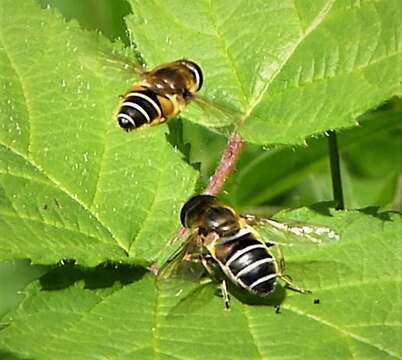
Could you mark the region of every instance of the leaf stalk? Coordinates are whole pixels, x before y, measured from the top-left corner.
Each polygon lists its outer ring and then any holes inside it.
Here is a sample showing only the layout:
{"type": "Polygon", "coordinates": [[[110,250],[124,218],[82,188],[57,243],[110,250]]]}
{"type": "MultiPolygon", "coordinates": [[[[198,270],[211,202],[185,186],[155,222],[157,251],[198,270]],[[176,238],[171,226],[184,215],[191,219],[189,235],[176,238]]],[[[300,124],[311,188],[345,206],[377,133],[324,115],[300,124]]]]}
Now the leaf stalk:
{"type": "Polygon", "coordinates": [[[236,163],[244,146],[244,142],[240,135],[236,132],[233,132],[229,139],[226,147],[219,164],[214,174],[211,178],[209,183],[204,193],[211,195],[217,195],[222,189],[227,179],[233,172],[235,168],[236,163]]]}

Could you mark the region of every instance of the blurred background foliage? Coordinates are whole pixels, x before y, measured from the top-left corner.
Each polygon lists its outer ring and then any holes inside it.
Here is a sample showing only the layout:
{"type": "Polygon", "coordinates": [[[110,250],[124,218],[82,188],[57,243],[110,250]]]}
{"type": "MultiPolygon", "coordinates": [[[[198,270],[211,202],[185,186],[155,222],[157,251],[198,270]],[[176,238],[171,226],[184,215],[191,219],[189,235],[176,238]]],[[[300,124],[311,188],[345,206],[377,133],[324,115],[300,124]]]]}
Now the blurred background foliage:
{"type": "MultiPolygon", "coordinates": [[[[291,147],[277,146],[270,148],[247,146],[237,166],[237,170],[228,182],[222,195],[225,199],[239,210],[270,215],[284,208],[292,208],[332,199],[332,190],[329,164],[327,139],[324,135],[317,138],[307,139],[305,146],[291,147]]],[[[346,208],[378,207],[385,210],[402,211],[402,100],[392,99],[381,107],[357,120],[359,126],[338,133],[338,140],[341,159],[341,168],[346,208]]],[[[68,21],[75,20],[85,29],[100,32],[112,41],[119,39],[128,46],[131,38],[126,28],[124,18],[132,11],[126,0],[36,0],[43,7],[56,7],[68,21]]],[[[204,188],[215,169],[226,143],[226,138],[183,119],[170,122],[168,139],[184,153],[187,160],[200,169],[200,190],[204,188]]],[[[17,304],[20,298],[19,292],[31,281],[49,270],[45,267],[32,265],[25,261],[0,264],[0,317],[17,304]]]]}

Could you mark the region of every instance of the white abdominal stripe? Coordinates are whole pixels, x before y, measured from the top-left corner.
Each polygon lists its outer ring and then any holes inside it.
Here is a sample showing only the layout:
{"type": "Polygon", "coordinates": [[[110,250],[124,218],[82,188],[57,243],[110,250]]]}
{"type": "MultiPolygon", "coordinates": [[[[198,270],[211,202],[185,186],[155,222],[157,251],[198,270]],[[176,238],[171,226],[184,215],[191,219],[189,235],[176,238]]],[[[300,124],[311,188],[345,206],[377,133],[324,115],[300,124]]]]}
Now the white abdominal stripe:
{"type": "Polygon", "coordinates": [[[151,121],[151,120],[148,114],[141,106],[136,103],[130,102],[125,102],[121,105],[123,106],[127,106],[135,109],[139,111],[145,118],[148,123],[151,121]]]}
{"type": "Polygon", "coordinates": [[[269,263],[273,263],[274,261],[274,259],[273,258],[269,258],[267,257],[254,262],[245,267],[236,274],[236,279],[238,279],[243,275],[248,273],[256,268],[262,264],[269,263]]]}
{"type": "Polygon", "coordinates": [[[266,250],[266,246],[262,244],[254,244],[256,245],[251,245],[243,249],[239,250],[236,251],[228,260],[225,265],[229,267],[232,262],[236,260],[244,254],[254,249],[261,248],[265,250],[266,250]]]}
{"type": "Polygon", "coordinates": [[[254,282],[249,286],[252,289],[256,287],[256,286],[260,284],[268,281],[277,277],[279,275],[275,273],[271,273],[273,274],[270,274],[260,278],[254,282]]]}
{"type": "Polygon", "coordinates": [[[137,128],[145,124],[148,124],[162,116],[162,111],[156,94],[154,94],[151,90],[146,89],[142,90],[129,92],[124,98],[117,116],[122,127],[131,128],[137,128]]]}
{"type": "MultiPolygon", "coordinates": [[[[126,97],[128,99],[131,97],[135,97],[143,99],[143,100],[151,105],[156,112],[159,117],[163,116],[162,115],[161,109],[159,104],[153,98],[148,95],[141,92],[130,92],[132,93],[128,93],[126,97]]],[[[155,97],[156,99],[156,94],[155,97]]]]}

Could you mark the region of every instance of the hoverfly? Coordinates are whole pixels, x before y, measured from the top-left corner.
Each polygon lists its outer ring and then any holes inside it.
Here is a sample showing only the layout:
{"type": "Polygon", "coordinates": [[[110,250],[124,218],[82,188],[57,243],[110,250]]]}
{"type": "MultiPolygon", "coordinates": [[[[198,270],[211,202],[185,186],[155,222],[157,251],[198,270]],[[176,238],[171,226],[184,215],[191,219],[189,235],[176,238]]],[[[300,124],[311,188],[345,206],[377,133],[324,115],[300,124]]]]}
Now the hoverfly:
{"type": "Polygon", "coordinates": [[[216,197],[209,195],[196,195],[188,200],[184,205],[181,211],[181,222],[184,227],[190,230],[189,238],[160,271],[163,276],[169,276],[170,272],[165,269],[171,268],[174,272],[175,265],[184,260],[189,261],[200,262],[208,274],[214,277],[218,270],[225,276],[220,284],[226,310],[230,308],[226,280],[238,287],[254,295],[265,297],[274,291],[279,280],[283,281],[288,288],[301,293],[310,293],[310,291],[294,285],[290,277],[285,270],[285,261],[278,244],[270,240],[264,240],[254,227],[260,224],[271,227],[274,231],[283,232],[305,237],[310,241],[317,244],[327,241],[335,241],[340,238],[334,231],[326,227],[306,225],[292,225],[269,219],[259,219],[251,215],[242,216],[238,214],[230,207],[219,201],[216,197]],[[276,245],[279,255],[277,260],[271,249],[276,245]]]}
{"type": "Polygon", "coordinates": [[[240,120],[240,114],[230,107],[202,97],[198,93],[204,82],[204,76],[200,65],[193,61],[186,59],[182,59],[160,65],[148,70],[138,62],[133,61],[130,57],[114,52],[110,49],[102,47],[95,50],[94,58],[82,57],[82,61],[85,66],[93,71],[98,68],[118,70],[117,74],[114,70],[114,77],[110,76],[115,82],[122,74],[135,76],[139,78],[121,98],[114,116],[119,126],[124,130],[129,131],[158,125],[166,122],[177,116],[191,102],[197,103],[202,111],[208,110],[208,115],[215,110],[216,114],[213,118],[219,119],[219,124],[211,124],[211,126],[224,127],[233,123],[235,119],[240,120]]]}
{"type": "Polygon", "coordinates": [[[201,68],[194,62],[188,60],[182,59],[167,64],[161,65],[150,71],[144,72],[140,74],[140,81],[132,86],[132,87],[123,97],[117,115],[117,119],[120,127],[127,131],[139,128],[146,124],[154,126],[165,122],[179,114],[194,97],[196,93],[201,89],[203,81],[203,76],[201,68]]]}

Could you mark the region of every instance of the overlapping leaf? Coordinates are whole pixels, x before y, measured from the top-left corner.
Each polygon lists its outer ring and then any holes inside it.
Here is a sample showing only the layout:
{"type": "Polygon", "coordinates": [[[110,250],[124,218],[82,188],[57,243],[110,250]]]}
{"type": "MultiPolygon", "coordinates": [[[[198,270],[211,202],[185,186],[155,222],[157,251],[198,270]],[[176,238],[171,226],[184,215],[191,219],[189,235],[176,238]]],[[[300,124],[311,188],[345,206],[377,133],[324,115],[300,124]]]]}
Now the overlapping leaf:
{"type": "MultiPolygon", "coordinates": [[[[401,141],[402,113],[389,110],[373,113],[362,118],[361,127],[339,132],[337,136],[342,166],[342,177],[344,184],[346,208],[356,208],[373,205],[384,206],[392,202],[394,198],[398,197],[398,178],[400,177],[402,162],[401,141]]],[[[245,154],[238,166],[239,170],[232,177],[226,187],[227,192],[231,195],[231,201],[238,207],[250,207],[265,203],[293,188],[303,180],[307,183],[298,193],[304,199],[304,203],[310,203],[331,199],[332,193],[330,182],[327,138],[322,137],[308,141],[308,146],[300,146],[295,148],[283,147],[274,148],[267,151],[252,149],[245,154]],[[317,168],[325,173],[321,182],[315,177],[313,183],[305,179],[317,173],[317,168]],[[310,196],[313,199],[309,202],[305,198],[310,196]]]]}
{"type": "Polygon", "coordinates": [[[192,192],[197,173],[182,161],[182,156],[166,140],[164,127],[134,134],[126,134],[117,127],[114,115],[119,100],[118,95],[125,92],[133,80],[133,73],[116,71],[96,61],[98,43],[102,40],[94,34],[82,31],[77,24],[65,22],[57,12],[42,10],[29,0],[23,1],[18,6],[7,0],[0,4],[0,166],[0,234],[0,258],[31,258],[34,262],[55,263],[62,259],[76,259],[79,263],[91,265],[108,260],[148,262],[157,255],[160,244],[173,236],[178,226],[177,208],[192,192]]]}
{"type": "MultiPolygon", "coordinates": [[[[388,0],[357,2],[326,0],[312,1],[277,0],[264,2],[239,0],[187,2],[183,0],[164,2],[146,2],[131,0],[133,15],[128,18],[128,25],[145,59],[152,65],[182,57],[188,57],[200,63],[204,69],[206,78],[204,94],[219,103],[231,106],[240,113],[240,132],[248,141],[260,144],[277,143],[301,143],[307,136],[330,129],[352,126],[357,116],[379,105],[390,97],[401,93],[402,47],[402,3],[398,0],[388,0]]],[[[210,126],[218,126],[239,121],[235,115],[230,120],[214,112],[200,113],[193,106],[188,113],[188,119],[210,126]]]]}
{"type": "MultiPolygon", "coordinates": [[[[56,12],[40,10],[33,2],[4,0],[0,4],[0,244],[0,259],[26,257],[38,262],[52,264],[69,257],[89,266],[108,260],[144,264],[157,256],[162,244],[172,237],[178,226],[178,207],[193,191],[196,174],[165,139],[166,126],[134,134],[125,134],[115,125],[114,113],[119,97],[134,81],[129,72],[109,68],[97,58],[97,47],[120,50],[120,46],[107,44],[99,37],[81,30],[75,22],[66,23],[56,12]]],[[[0,323],[0,357],[41,359],[170,358],[259,358],[286,357],[313,358],[401,358],[401,219],[398,215],[354,212],[320,215],[307,210],[283,215],[289,219],[333,226],[342,236],[340,243],[306,252],[286,248],[288,271],[298,285],[312,289],[314,294],[305,296],[281,289],[264,307],[232,299],[233,311],[224,313],[221,299],[214,294],[214,287],[197,288],[197,284],[157,283],[144,269],[123,266],[97,269],[63,267],[27,288],[24,302],[0,323]],[[281,303],[279,314],[271,305],[281,303]]],[[[184,56],[201,63],[206,73],[205,96],[240,113],[240,130],[248,141],[260,144],[301,142],[306,136],[331,128],[350,126],[355,117],[401,91],[401,3],[396,0],[356,2],[315,1],[225,2],[198,1],[142,2],[131,0],[133,14],[127,21],[133,37],[149,66],[184,56]]],[[[219,128],[239,120],[208,109],[201,113],[192,105],[186,115],[191,121],[219,128]]]]}

